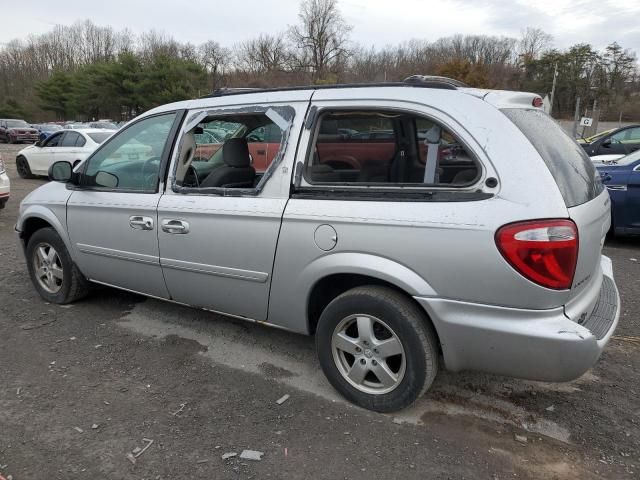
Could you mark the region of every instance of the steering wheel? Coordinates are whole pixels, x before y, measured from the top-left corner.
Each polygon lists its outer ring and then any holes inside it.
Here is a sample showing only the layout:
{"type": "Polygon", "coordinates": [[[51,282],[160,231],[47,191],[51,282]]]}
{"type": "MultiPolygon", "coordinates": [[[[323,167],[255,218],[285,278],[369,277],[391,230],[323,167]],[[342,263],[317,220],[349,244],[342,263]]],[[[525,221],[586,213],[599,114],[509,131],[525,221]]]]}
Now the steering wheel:
{"type": "Polygon", "coordinates": [[[154,156],[144,161],[141,171],[145,187],[149,189],[154,189],[156,185],[159,175],[158,169],[159,170],[160,156],[154,156]]]}
{"type": "Polygon", "coordinates": [[[262,140],[258,135],[254,134],[250,134],[246,136],[246,138],[247,142],[252,143],[262,143],[262,140]]]}

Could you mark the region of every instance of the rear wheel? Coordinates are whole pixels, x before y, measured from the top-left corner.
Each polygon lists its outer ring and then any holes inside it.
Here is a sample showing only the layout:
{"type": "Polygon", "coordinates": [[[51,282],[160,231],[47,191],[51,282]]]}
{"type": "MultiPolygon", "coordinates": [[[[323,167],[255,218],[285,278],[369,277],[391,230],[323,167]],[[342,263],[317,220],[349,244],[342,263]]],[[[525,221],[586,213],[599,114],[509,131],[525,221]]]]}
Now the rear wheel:
{"type": "Polygon", "coordinates": [[[322,369],[332,385],[351,402],[368,409],[381,412],[397,411],[410,405],[428,389],[435,378],[438,367],[438,350],[436,336],[424,312],[408,298],[395,290],[378,286],[364,286],[347,291],[332,301],[324,310],[319,321],[316,334],[317,352],[322,369]]]}
{"type": "Polygon", "coordinates": [[[0,202],[0,210],[5,208],[6,204],[8,200],[6,199],[1,199],[0,202]]]}
{"type": "Polygon", "coordinates": [[[31,171],[27,159],[23,156],[18,156],[16,159],[16,166],[18,174],[21,178],[26,179],[30,179],[35,178],[31,171]]]}
{"type": "Polygon", "coordinates": [[[52,303],[61,304],[67,304],[82,298],[88,293],[88,282],[73,262],[61,238],[52,228],[44,228],[35,232],[29,240],[26,251],[27,263],[32,282],[42,298],[52,303]]]}

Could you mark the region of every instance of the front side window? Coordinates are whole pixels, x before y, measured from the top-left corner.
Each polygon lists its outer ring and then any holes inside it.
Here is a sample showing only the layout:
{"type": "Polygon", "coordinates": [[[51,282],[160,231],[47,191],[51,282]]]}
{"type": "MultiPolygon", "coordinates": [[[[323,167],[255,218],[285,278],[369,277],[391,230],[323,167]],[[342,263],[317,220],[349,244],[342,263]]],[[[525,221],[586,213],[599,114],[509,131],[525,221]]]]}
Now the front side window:
{"type": "Polygon", "coordinates": [[[615,134],[611,137],[613,143],[640,143],[640,128],[630,128],[625,130],[624,130],[615,134]]]}
{"type": "Polygon", "coordinates": [[[480,175],[481,170],[477,162],[451,132],[434,121],[413,114],[381,111],[348,112],[342,111],[322,114],[315,135],[315,140],[305,168],[305,178],[309,184],[341,184],[346,186],[413,187],[427,186],[448,187],[462,187],[472,185],[480,175]]]}
{"type": "Polygon", "coordinates": [[[163,115],[153,116],[137,122],[118,134],[88,160],[85,175],[85,185],[91,187],[134,191],[148,193],[156,192],[159,180],[161,157],[169,138],[170,131],[176,116],[175,112],[163,115]]]}

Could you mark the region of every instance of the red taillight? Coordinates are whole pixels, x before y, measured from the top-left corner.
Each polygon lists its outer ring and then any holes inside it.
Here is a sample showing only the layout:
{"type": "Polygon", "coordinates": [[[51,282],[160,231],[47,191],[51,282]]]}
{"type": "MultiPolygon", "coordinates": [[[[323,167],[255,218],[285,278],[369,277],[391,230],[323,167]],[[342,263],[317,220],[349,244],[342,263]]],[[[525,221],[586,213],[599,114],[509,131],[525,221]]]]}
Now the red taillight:
{"type": "Polygon", "coordinates": [[[511,265],[515,269],[526,278],[538,284],[551,289],[569,289],[572,284],[578,256],[578,232],[574,221],[561,220],[540,220],[514,223],[501,227],[496,234],[496,241],[498,248],[503,256],[511,265]]]}
{"type": "Polygon", "coordinates": [[[543,99],[540,97],[535,97],[532,102],[532,106],[539,108],[543,106],[543,99]]]}

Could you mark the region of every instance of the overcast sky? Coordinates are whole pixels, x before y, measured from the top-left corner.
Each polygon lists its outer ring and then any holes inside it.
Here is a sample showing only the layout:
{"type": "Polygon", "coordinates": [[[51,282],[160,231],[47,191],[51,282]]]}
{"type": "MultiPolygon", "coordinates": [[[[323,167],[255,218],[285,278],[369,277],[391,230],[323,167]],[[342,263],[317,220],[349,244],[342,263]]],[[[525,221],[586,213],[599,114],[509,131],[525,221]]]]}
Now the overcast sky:
{"type": "MultiPolygon", "coordinates": [[[[601,48],[614,41],[640,54],[640,0],[340,0],[339,4],[345,18],[353,26],[352,39],[364,45],[384,46],[415,38],[431,40],[457,33],[519,36],[522,29],[531,26],[541,28],[554,36],[555,45],[562,48],[584,41],[601,48]]],[[[66,0],[62,2],[47,0],[0,0],[0,43],[16,38],[25,38],[28,34],[47,32],[54,24],[71,24],[78,20],[89,19],[100,25],[110,25],[117,29],[128,28],[135,33],[156,29],[170,34],[178,41],[199,44],[211,38],[226,46],[254,37],[263,32],[278,33],[297,21],[298,0],[196,0],[191,2],[170,0],[66,0]]]]}

